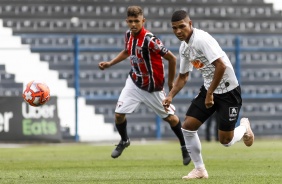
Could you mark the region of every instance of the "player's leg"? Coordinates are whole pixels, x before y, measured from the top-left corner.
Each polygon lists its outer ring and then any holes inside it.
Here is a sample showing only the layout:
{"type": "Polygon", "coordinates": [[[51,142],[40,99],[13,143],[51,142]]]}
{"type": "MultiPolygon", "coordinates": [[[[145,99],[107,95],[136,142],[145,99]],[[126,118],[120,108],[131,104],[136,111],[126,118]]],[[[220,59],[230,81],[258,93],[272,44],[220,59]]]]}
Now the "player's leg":
{"type": "Polygon", "coordinates": [[[130,113],[134,112],[135,109],[138,108],[141,102],[139,98],[138,94],[135,89],[135,87],[133,83],[129,77],[126,82],[126,84],[121,93],[118,100],[115,111],[115,122],[116,128],[121,137],[121,139],[117,146],[113,151],[111,155],[114,159],[115,158],[119,157],[122,153],[124,149],[130,145],[130,140],[127,134],[127,123],[126,114],[130,114],[130,113]]]}
{"type": "Polygon", "coordinates": [[[205,137],[206,141],[210,142],[211,140],[211,132],[210,134],[211,130],[210,131],[212,124],[212,117],[210,117],[210,119],[209,117],[205,123],[206,127],[205,128],[205,137]]]}
{"type": "Polygon", "coordinates": [[[166,112],[162,104],[162,100],[166,97],[163,91],[159,91],[161,92],[154,92],[149,94],[146,92],[142,92],[144,97],[144,101],[143,102],[150,108],[160,117],[165,121],[169,123],[172,130],[179,140],[181,148],[182,156],[184,165],[188,165],[190,163],[191,159],[186,148],[184,138],[181,129],[181,123],[179,117],[174,114],[175,110],[175,106],[171,105],[168,112],[166,112]]]}
{"type": "Polygon", "coordinates": [[[229,131],[223,130],[225,131],[219,130],[219,140],[221,144],[227,147],[231,146],[242,139],[242,137],[246,146],[251,146],[253,143],[254,139],[254,135],[251,129],[249,121],[247,118],[242,118],[240,122],[240,125],[235,128],[234,131],[229,131]]]}
{"type": "Polygon", "coordinates": [[[191,161],[191,159],[185,144],[185,142],[183,134],[181,130],[181,123],[179,118],[175,115],[173,115],[169,114],[168,117],[162,119],[165,121],[169,123],[171,128],[174,133],[178,138],[180,143],[182,153],[183,161],[183,165],[188,165],[191,161]]]}
{"type": "Polygon", "coordinates": [[[191,104],[188,110],[187,109],[186,117],[182,126],[182,130],[185,140],[187,149],[188,149],[191,158],[194,164],[195,168],[187,175],[182,178],[184,179],[191,179],[208,178],[208,174],[202,157],[201,148],[201,143],[197,132],[199,128],[215,111],[215,105],[212,107],[208,109],[205,106],[205,94],[206,90],[202,86],[200,93],[193,99],[191,104]]]}
{"type": "Polygon", "coordinates": [[[208,174],[202,157],[201,149],[201,144],[197,131],[198,129],[208,117],[210,115],[206,114],[202,114],[201,116],[201,111],[193,102],[187,112],[187,115],[182,126],[182,130],[185,140],[187,149],[194,164],[195,168],[187,175],[182,177],[182,179],[193,179],[208,178],[208,174]],[[198,118],[200,117],[204,118],[201,120],[198,120],[202,118],[198,118]]]}
{"type": "Polygon", "coordinates": [[[239,141],[243,138],[244,141],[247,146],[251,146],[253,142],[254,138],[254,136],[250,126],[250,124],[247,118],[242,118],[241,121],[240,126],[235,127],[236,123],[238,119],[240,110],[242,105],[241,93],[240,92],[240,88],[238,85],[238,87],[229,92],[225,94],[215,95],[215,102],[218,104],[219,108],[217,109],[218,115],[217,113],[217,118],[219,121],[219,139],[220,143],[227,147],[228,147],[239,141]]]}
{"type": "Polygon", "coordinates": [[[120,142],[116,145],[116,147],[112,152],[111,156],[112,158],[116,158],[120,156],[125,148],[129,146],[130,144],[130,140],[127,134],[127,124],[126,115],[124,114],[116,113],[115,116],[115,122],[116,128],[121,137],[121,138],[120,142]]]}
{"type": "Polygon", "coordinates": [[[246,146],[250,147],[253,144],[254,140],[254,133],[252,131],[249,120],[247,119],[249,118],[242,118],[240,121],[240,126],[245,126],[246,128],[246,132],[244,133],[243,140],[246,146]]]}

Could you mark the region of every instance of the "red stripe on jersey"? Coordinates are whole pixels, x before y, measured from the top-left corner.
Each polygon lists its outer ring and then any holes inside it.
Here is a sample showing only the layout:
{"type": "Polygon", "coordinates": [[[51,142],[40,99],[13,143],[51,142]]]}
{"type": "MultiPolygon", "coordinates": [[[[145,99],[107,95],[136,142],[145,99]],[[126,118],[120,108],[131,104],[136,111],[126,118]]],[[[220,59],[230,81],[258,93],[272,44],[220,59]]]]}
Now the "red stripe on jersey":
{"type": "MultiPolygon", "coordinates": [[[[142,76],[142,83],[141,88],[146,88],[149,81],[149,77],[147,76],[148,74],[148,70],[145,62],[141,62],[143,63],[139,63],[138,65],[140,73],[142,76]]],[[[136,54],[138,58],[143,58],[142,53],[142,48],[144,43],[144,39],[138,39],[137,43],[136,52],[137,50],[136,54]]]]}
{"type": "Polygon", "coordinates": [[[137,79],[137,77],[135,73],[132,73],[131,77],[132,77],[134,84],[137,79]]]}

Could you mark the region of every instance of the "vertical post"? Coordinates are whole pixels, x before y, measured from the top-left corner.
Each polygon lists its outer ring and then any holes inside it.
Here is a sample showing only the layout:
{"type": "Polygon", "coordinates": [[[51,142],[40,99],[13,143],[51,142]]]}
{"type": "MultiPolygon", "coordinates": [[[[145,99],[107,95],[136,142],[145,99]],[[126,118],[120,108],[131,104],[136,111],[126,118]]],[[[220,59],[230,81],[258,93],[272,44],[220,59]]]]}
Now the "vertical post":
{"type": "MultiPolygon", "coordinates": [[[[240,37],[238,36],[236,36],[235,41],[235,59],[236,57],[235,66],[235,72],[239,85],[241,85],[241,67],[240,52],[241,52],[240,49],[240,37]]],[[[237,122],[236,121],[236,125],[237,127],[240,123],[241,116],[239,113],[238,117],[239,115],[237,122]]]]}
{"type": "Polygon", "coordinates": [[[236,36],[235,41],[235,59],[236,57],[235,66],[235,73],[238,80],[239,84],[241,84],[241,74],[240,69],[241,71],[240,62],[241,64],[240,57],[240,37],[238,36],[236,36]]]}
{"type": "Polygon", "coordinates": [[[161,118],[157,115],[156,118],[156,137],[159,141],[161,138],[161,120],[162,122],[161,118]]]}
{"type": "Polygon", "coordinates": [[[78,98],[80,94],[79,92],[80,88],[79,83],[80,85],[79,78],[80,80],[79,73],[79,41],[79,37],[80,36],[76,35],[74,37],[74,73],[75,97],[75,141],[77,142],[79,141],[78,128],[78,98]]]}

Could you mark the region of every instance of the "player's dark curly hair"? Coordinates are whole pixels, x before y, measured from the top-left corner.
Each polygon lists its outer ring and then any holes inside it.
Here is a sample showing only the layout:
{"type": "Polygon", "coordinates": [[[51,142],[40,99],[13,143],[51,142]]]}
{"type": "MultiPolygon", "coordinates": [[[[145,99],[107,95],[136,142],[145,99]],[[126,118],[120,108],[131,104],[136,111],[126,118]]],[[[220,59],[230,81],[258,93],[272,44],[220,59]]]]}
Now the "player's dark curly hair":
{"type": "Polygon", "coordinates": [[[139,6],[129,6],[127,9],[127,16],[129,17],[130,16],[137,17],[141,15],[143,15],[143,11],[141,7],[139,6]]]}
{"type": "Polygon", "coordinates": [[[171,22],[174,22],[182,20],[186,18],[187,17],[189,17],[186,11],[184,10],[179,10],[175,11],[172,15],[171,20],[171,22]]]}

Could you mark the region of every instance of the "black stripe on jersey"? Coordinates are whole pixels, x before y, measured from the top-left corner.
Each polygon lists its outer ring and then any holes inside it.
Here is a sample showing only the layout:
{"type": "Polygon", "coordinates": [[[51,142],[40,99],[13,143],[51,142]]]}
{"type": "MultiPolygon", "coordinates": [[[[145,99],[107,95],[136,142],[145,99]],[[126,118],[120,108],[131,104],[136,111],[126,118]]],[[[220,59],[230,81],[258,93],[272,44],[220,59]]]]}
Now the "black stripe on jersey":
{"type": "Polygon", "coordinates": [[[133,39],[132,46],[131,54],[134,55],[136,55],[136,49],[137,39],[133,39]]]}
{"type": "Polygon", "coordinates": [[[144,60],[145,60],[146,66],[148,70],[149,76],[150,77],[149,80],[150,80],[148,88],[148,92],[152,92],[154,89],[154,83],[152,75],[153,75],[152,72],[152,68],[150,60],[149,44],[151,39],[151,37],[154,35],[148,35],[148,33],[145,37],[143,45],[143,49],[142,51],[144,52],[142,52],[144,60]]]}
{"type": "MultiPolygon", "coordinates": [[[[137,49],[136,51],[137,47],[136,48],[138,40],[139,39],[133,39],[132,46],[131,55],[135,55],[136,57],[136,55],[137,49]]],[[[140,74],[140,70],[137,64],[135,65],[136,64],[132,64],[134,65],[134,69],[135,69],[137,74],[140,74]]],[[[142,84],[143,80],[142,82],[142,77],[137,76],[137,81],[136,81],[138,84],[142,84]]]]}
{"type": "Polygon", "coordinates": [[[129,39],[131,34],[130,31],[128,31],[126,32],[127,42],[129,39]]]}
{"type": "Polygon", "coordinates": [[[125,39],[124,37],[125,43],[125,49],[126,51],[128,47],[127,46],[128,43],[130,38],[130,31],[128,30],[125,34],[125,39]]]}

